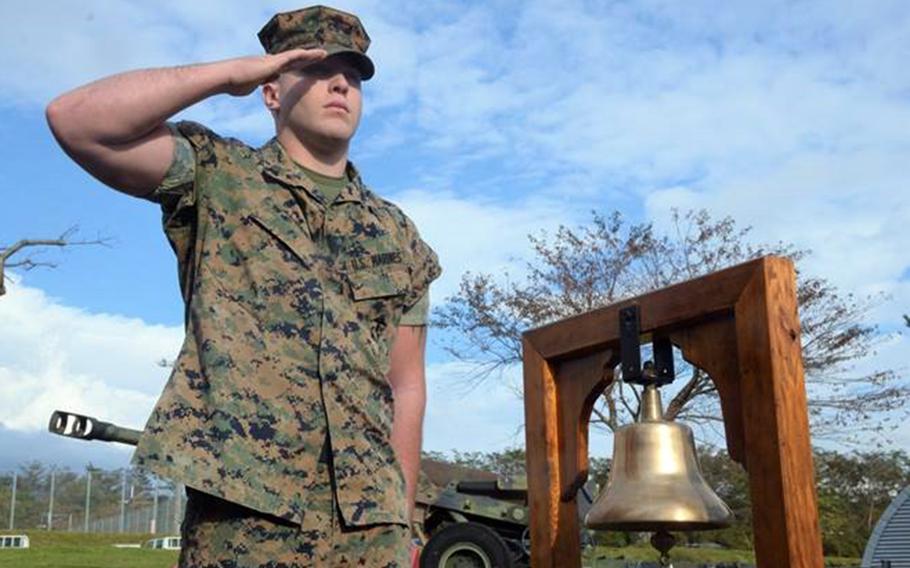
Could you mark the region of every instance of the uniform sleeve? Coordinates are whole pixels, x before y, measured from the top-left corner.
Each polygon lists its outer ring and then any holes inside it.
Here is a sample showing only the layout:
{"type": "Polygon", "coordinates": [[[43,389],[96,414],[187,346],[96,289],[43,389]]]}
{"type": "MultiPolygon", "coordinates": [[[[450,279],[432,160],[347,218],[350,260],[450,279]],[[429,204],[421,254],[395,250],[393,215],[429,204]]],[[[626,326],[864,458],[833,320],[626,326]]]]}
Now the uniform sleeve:
{"type": "Polygon", "coordinates": [[[404,312],[398,325],[413,326],[424,326],[428,324],[429,314],[429,292],[426,292],[418,301],[404,312]]]}
{"type": "Polygon", "coordinates": [[[142,197],[148,200],[160,204],[164,207],[174,207],[181,199],[186,197],[188,193],[192,192],[196,170],[196,158],[194,149],[187,138],[180,132],[175,124],[169,122],[165,124],[169,129],[174,139],[174,151],[171,164],[162,181],[151,193],[142,197]]]}
{"type": "Polygon", "coordinates": [[[196,243],[197,213],[197,203],[203,188],[207,164],[213,163],[214,147],[221,141],[217,135],[200,124],[184,121],[177,123],[166,123],[174,138],[175,144],[172,162],[161,183],[145,198],[160,205],[162,214],[162,227],[178,260],[180,285],[185,301],[189,298],[193,277],[194,254],[196,243]]]}
{"type": "Polygon", "coordinates": [[[409,268],[411,279],[411,287],[406,297],[405,306],[406,313],[415,307],[423,297],[428,295],[430,284],[443,273],[436,253],[420,236],[416,227],[410,219],[404,216],[407,242],[405,247],[410,251],[409,268]]]}

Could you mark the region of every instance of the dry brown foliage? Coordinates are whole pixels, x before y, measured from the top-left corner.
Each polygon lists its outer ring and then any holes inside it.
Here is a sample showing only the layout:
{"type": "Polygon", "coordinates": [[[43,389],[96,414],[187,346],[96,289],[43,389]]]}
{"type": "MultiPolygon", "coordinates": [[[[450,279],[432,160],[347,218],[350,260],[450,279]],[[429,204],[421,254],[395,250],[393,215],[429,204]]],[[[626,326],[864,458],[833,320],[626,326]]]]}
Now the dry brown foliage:
{"type": "MultiPolygon", "coordinates": [[[[606,216],[593,212],[591,224],[574,229],[563,226],[553,235],[543,233],[529,237],[534,255],[521,282],[496,280],[491,274],[464,273],[458,291],[433,313],[433,324],[446,330],[443,348],[458,360],[474,365],[468,380],[474,386],[521,362],[520,332],[768,254],[787,256],[797,263],[809,253],[786,244],[754,246],[746,241],[751,228],[739,228],[732,218],[713,219],[706,210],[673,212],[671,225],[657,229],[650,223],[628,223],[618,211],[606,216]]],[[[875,326],[865,320],[871,309],[886,299],[881,296],[860,298],[841,292],[827,280],[799,273],[798,291],[807,386],[814,435],[846,442],[857,441],[862,434],[887,432],[889,415],[898,410],[905,414],[910,384],[892,368],[868,373],[857,373],[853,364],[874,354],[875,346],[884,338],[875,326]]],[[[702,370],[680,365],[677,382],[667,388],[673,397],[665,398],[667,418],[679,418],[711,428],[719,424],[720,414],[713,382],[702,370]]],[[[604,394],[591,421],[613,430],[634,418],[638,412],[638,393],[618,380],[604,394]]]]}

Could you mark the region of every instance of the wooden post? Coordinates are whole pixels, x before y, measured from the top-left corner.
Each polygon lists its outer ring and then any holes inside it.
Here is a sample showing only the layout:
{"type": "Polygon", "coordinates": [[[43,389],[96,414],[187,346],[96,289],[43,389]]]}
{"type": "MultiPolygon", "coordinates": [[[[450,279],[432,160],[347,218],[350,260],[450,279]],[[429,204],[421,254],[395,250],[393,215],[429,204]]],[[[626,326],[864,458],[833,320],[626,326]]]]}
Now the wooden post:
{"type": "Polygon", "coordinates": [[[781,259],[768,259],[745,289],[735,308],[736,327],[739,347],[740,390],[742,399],[748,401],[743,407],[745,462],[749,477],[753,508],[753,528],[757,561],[760,567],[821,568],[823,564],[815,485],[801,353],[794,273],[791,264],[781,259]]]}
{"type": "MultiPolygon", "coordinates": [[[[559,490],[560,486],[559,469],[561,457],[558,450],[556,387],[554,373],[549,363],[525,340],[523,344],[526,447],[529,510],[531,523],[530,536],[533,550],[542,552],[531,555],[535,568],[557,568],[556,553],[559,529],[559,490]]],[[[569,561],[565,568],[577,568],[580,564],[580,557],[569,552],[569,561]]]]}

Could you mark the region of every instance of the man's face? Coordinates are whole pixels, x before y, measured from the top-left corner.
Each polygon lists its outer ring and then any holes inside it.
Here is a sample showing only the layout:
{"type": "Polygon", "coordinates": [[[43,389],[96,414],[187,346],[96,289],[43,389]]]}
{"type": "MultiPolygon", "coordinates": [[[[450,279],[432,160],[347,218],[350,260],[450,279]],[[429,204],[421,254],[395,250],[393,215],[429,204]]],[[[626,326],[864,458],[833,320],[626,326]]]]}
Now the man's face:
{"type": "Polygon", "coordinates": [[[361,72],[342,55],[334,55],[301,70],[284,73],[277,80],[278,113],[277,118],[278,132],[283,128],[290,128],[301,142],[321,145],[347,143],[353,136],[359,124],[362,109],[361,72]]]}

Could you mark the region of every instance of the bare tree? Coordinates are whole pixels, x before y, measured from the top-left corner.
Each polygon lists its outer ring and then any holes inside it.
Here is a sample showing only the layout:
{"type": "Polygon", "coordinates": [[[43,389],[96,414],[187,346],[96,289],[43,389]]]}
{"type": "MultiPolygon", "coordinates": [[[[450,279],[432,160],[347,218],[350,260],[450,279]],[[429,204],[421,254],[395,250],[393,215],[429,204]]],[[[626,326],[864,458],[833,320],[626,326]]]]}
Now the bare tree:
{"type": "MultiPolygon", "coordinates": [[[[503,283],[488,274],[464,273],[458,291],[434,312],[433,324],[450,331],[444,340],[444,349],[458,360],[474,365],[468,379],[474,386],[521,362],[520,332],[767,254],[787,256],[797,263],[809,253],[786,244],[754,246],[746,241],[751,228],[739,228],[731,217],[716,220],[703,211],[673,212],[672,223],[661,233],[651,223],[628,224],[617,211],[606,217],[595,212],[590,225],[574,229],[562,226],[551,236],[545,233],[529,236],[534,256],[526,265],[526,275],[519,283],[507,277],[503,283]]],[[[814,434],[844,441],[861,432],[883,432],[883,421],[876,419],[895,410],[905,412],[910,385],[891,368],[868,373],[856,372],[854,364],[872,355],[877,344],[883,339],[876,327],[863,320],[872,308],[886,299],[882,296],[859,298],[840,292],[827,280],[799,273],[798,290],[805,366],[814,434]]],[[[719,423],[720,417],[714,384],[704,371],[691,367],[674,385],[665,413],[671,419],[678,417],[710,427],[719,423]]],[[[638,393],[620,380],[610,386],[595,409],[592,421],[613,430],[638,415],[638,393]]]]}
{"type": "Polygon", "coordinates": [[[5,270],[9,268],[17,268],[27,271],[40,267],[57,267],[56,263],[38,258],[47,247],[63,247],[85,245],[105,245],[109,243],[110,239],[100,237],[95,239],[87,240],[78,240],[72,239],[78,231],[78,227],[71,227],[55,239],[22,239],[8,246],[0,246],[0,297],[6,293],[5,283],[7,278],[5,270]],[[18,258],[13,260],[14,255],[18,258]]]}

